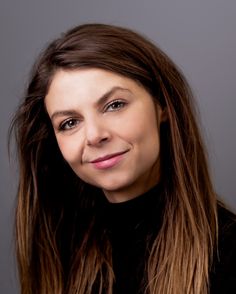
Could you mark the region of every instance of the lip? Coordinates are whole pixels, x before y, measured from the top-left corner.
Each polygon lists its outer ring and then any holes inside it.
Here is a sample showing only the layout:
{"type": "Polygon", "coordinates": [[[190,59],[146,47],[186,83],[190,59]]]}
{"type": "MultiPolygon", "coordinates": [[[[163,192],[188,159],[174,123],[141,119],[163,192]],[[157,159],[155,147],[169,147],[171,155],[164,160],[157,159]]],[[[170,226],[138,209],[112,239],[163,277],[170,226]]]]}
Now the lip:
{"type": "Polygon", "coordinates": [[[122,160],[124,154],[128,152],[128,150],[121,152],[119,152],[111,154],[101,157],[99,157],[89,163],[92,163],[93,166],[98,169],[105,169],[110,168],[114,166],[119,162],[122,160]]]}

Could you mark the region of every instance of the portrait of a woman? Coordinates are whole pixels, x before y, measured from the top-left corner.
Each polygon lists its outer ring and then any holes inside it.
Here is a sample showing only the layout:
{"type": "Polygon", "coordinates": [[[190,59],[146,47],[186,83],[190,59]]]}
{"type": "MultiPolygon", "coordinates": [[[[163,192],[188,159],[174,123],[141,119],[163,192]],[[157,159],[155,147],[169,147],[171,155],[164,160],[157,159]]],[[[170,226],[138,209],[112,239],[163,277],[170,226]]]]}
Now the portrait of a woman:
{"type": "Polygon", "coordinates": [[[183,74],[164,52],[145,37],[129,29],[105,24],[84,24],[70,30],[49,44],[39,57],[33,68],[25,96],[15,115],[11,131],[15,133],[19,162],[19,183],[15,223],[17,260],[22,294],[139,294],[189,294],[236,293],[236,217],[218,201],[210,176],[205,148],[198,125],[193,95],[183,74]]]}

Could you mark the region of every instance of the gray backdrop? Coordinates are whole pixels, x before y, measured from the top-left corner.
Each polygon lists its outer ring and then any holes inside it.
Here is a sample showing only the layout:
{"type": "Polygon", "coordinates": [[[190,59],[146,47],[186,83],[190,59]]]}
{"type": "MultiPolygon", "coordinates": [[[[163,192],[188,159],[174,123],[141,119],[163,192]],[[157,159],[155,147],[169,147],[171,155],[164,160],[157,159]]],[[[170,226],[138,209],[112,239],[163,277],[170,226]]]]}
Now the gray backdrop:
{"type": "Polygon", "coordinates": [[[42,0],[38,1],[28,0],[15,1],[9,0],[2,0],[0,6],[0,33],[1,40],[0,69],[1,73],[0,126],[0,155],[1,161],[0,178],[1,182],[0,187],[1,194],[0,215],[0,293],[14,294],[19,293],[17,285],[17,278],[13,253],[14,249],[12,227],[16,186],[17,186],[17,173],[13,162],[9,165],[6,140],[7,132],[11,116],[16,107],[23,92],[31,65],[42,47],[60,33],[75,25],[87,22],[104,22],[112,24],[127,26],[143,33],[159,44],[182,69],[191,84],[196,96],[200,109],[204,134],[209,153],[212,175],[216,189],[223,199],[232,209],[236,210],[235,186],[236,159],[235,154],[236,146],[234,120],[236,108],[235,92],[236,64],[235,54],[236,50],[236,0],[230,0],[119,0],[87,0],[83,1],[75,0],[42,0]]]}

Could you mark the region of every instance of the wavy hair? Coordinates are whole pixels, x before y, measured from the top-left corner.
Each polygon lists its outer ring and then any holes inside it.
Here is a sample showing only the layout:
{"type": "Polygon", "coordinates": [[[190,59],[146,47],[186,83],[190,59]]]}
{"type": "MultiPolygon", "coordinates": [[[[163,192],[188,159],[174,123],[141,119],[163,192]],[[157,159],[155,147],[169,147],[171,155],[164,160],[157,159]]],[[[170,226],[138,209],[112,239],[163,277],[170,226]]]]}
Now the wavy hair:
{"type": "Polygon", "coordinates": [[[142,85],[168,114],[168,120],[161,125],[161,178],[165,203],[161,227],[152,245],[146,265],[146,293],[155,294],[202,294],[208,292],[210,270],[217,237],[217,218],[216,199],[210,178],[203,142],[196,121],[192,93],[185,79],[174,63],[159,48],[146,38],[135,32],[125,28],[102,24],[85,24],[72,29],[48,45],[39,57],[32,71],[30,81],[23,100],[16,113],[10,131],[15,133],[18,153],[20,173],[16,213],[16,247],[22,294],[38,294],[65,293],[74,294],[111,293],[114,280],[112,265],[112,249],[105,231],[100,222],[100,210],[102,198],[98,194],[98,189],[83,182],[75,175],[60,153],[49,117],[45,109],[44,100],[54,75],[59,69],[74,70],[81,68],[98,68],[110,71],[129,78],[142,85]]]}

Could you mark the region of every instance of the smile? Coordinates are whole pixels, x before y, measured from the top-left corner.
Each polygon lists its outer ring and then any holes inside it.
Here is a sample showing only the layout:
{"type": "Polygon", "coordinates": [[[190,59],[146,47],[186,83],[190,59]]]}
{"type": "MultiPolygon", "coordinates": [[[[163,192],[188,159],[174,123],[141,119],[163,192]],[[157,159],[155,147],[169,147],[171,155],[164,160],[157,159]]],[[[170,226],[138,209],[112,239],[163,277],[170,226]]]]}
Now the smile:
{"type": "Polygon", "coordinates": [[[119,163],[123,158],[123,155],[129,151],[124,151],[122,152],[116,153],[104,156],[105,157],[100,157],[92,161],[91,162],[93,166],[97,169],[107,169],[112,167],[119,163]]]}

